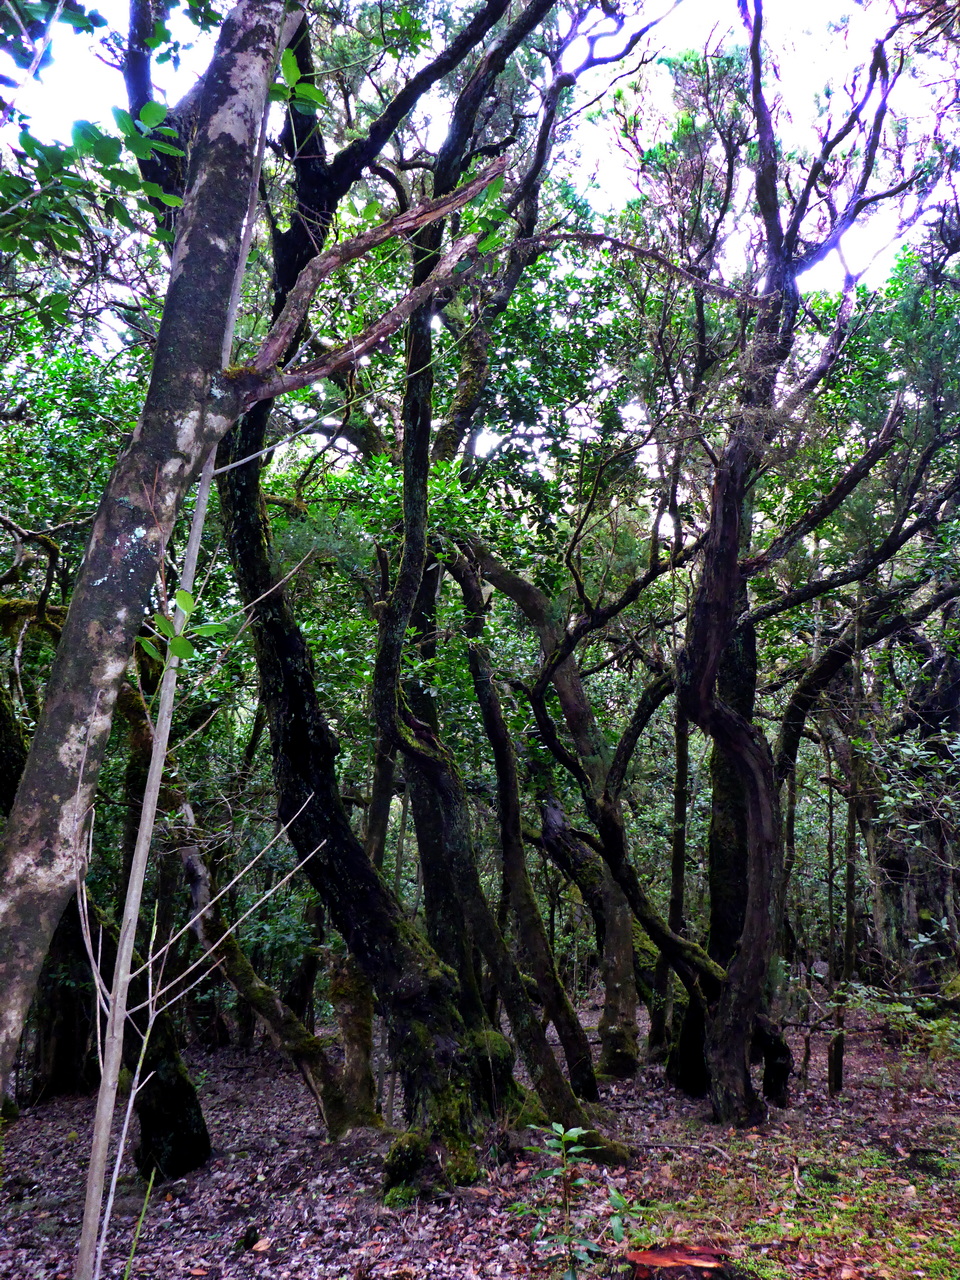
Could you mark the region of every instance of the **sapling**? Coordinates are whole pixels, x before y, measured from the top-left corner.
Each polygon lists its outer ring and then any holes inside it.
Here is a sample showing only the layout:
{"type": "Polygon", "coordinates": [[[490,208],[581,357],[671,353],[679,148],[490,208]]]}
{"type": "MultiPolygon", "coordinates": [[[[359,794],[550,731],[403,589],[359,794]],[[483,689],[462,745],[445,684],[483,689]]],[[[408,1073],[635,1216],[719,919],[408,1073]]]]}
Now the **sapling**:
{"type": "Polygon", "coordinates": [[[590,1149],[579,1142],[588,1131],[581,1127],[567,1128],[555,1121],[550,1128],[541,1130],[545,1135],[542,1147],[527,1148],[535,1152],[546,1151],[556,1159],[552,1166],[533,1175],[535,1179],[555,1181],[559,1188],[562,1219],[560,1230],[551,1228],[556,1206],[552,1204],[519,1204],[512,1206],[513,1211],[523,1216],[534,1215],[538,1220],[531,1235],[539,1247],[550,1251],[546,1260],[550,1264],[565,1265],[562,1280],[577,1280],[579,1268],[590,1264],[601,1251],[597,1242],[577,1234],[572,1211],[575,1192],[588,1184],[588,1180],[576,1172],[581,1157],[589,1155],[590,1149]]]}

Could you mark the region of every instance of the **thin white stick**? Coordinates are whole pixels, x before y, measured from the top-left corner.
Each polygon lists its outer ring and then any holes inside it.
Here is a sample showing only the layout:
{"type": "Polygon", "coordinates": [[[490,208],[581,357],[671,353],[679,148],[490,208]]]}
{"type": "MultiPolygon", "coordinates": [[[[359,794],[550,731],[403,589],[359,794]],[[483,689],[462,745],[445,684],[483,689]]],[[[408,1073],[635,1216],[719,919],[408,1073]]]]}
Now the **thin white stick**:
{"type": "MultiPolygon", "coordinates": [[[[265,892],[254,904],[226,929],[222,937],[229,936],[251,915],[291,879],[324,845],[326,841],[322,841],[311,853],[307,855],[287,873],[270,889],[265,892]]],[[[206,955],[199,958],[172,982],[157,992],[157,1000],[175,987],[205,959],[206,955]]],[[[216,899],[212,899],[203,909],[195,914],[191,923],[199,921],[216,899]]],[[[143,1008],[142,1003],[130,1012],[136,1012],[143,1008]]]]}
{"type": "MultiPolygon", "coordinates": [[[[212,906],[246,875],[249,871],[283,836],[292,824],[299,817],[314,798],[315,793],[311,792],[300,808],[277,832],[273,838],[261,849],[207,905],[212,906]]],[[[149,965],[165,954],[176,941],[192,928],[196,920],[200,918],[201,912],[194,916],[157,951],[151,953],[147,962],[131,974],[131,978],[135,978],[149,965]]]]}

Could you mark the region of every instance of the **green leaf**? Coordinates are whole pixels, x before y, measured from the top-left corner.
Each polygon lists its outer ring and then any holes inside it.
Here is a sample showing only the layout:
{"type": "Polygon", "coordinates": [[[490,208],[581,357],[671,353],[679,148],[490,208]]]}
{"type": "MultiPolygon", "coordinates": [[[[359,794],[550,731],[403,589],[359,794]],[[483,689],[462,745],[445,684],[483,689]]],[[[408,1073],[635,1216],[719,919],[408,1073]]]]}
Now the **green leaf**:
{"type": "Polygon", "coordinates": [[[192,659],[195,655],[195,648],[185,636],[179,635],[170,639],[169,646],[171,653],[181,660],[187,660],[192,659]]]}
{"type": "Polygon", "coordinates": [[[95,145],[103,136],[100,130],[87,120],[79,120],[74,123],[71,132],[72,144],[79,154],[94,154],[95,145]]]}
{"type": "Polygon", "coordinates": [[[171,193],[165,192],[157,183],[145,181],[142,185],[144,191],[150,196],[158,200],[165,205],[172,207],[180,207],[182,204],[182,198],[171,193]]]}
{"type": "Polygon", "coordinates": [[[310,104],[325,105],[327,101],[326,96],[317,88],[313,85],[305,81],[298,81],[295,87],[294,94],[296,99],[301,100],[307,100],[310,104]]]}
{"type": "Polygon", "coordinates": [[[196,607],[195,600],[192,594],[185,590],[180,589],[175,592],[175,601],[178,608],[188,617],[192,614],[196,607]]]}
{"type": "Polygon", "coordinates": [[[153,129],[164,121],[168,113],[168,108],[163,104],[153,101],[144,104],[139,113],[139,120],[149,129],[153,129]]]}
{"type": "Polygon", "coordinates": [[[118,161],[122,152],[122,142],[117,138],[101,136],[93,144],[92,150],[95,158],[102,165],[113,165],[118,161]]]}
{"type": "Polygon", "coordinates": [[[138,643],[147,655],[159,663],[163,663],[164,659],[154,644],[144,637],[138,637],[138,643]]]}
{"type": "Polygon", "coordinates": [[[162,614],[158,613],[154,615],[154,624],[158,632],[171,639],[175,634],[174,626],[170,619],[162,614]]]}
{"type": "Polygon", "coordinates": [[[152,146],[149,141],[138,134],[125,135],[124,141],[127,147],[138,159],[149,159],[152,153],[152,146]]]}
{"type": "Polygon", "coordinates": [[[228,630],[227,624],[222,623],[206,623],[191,628],[191,635],[204,637],[222,633],[228,630]]]}
{"type": "Polygon", "coordinates": [[[149,144],[154,152],[180,157],[185,154],[183,149],[170,143],[164,142],[157,139],[151,139],[149,144]]]}
{"type": "Polygon", "coordinates": [[[296,56],[292,49],[288,48],[284,50],[281,59],[280,69],[285,84],[291,88],[299,82],[301,78],[301,74],[297,62],[296,56]]]}
{"type": "Polygon", "coordinates": [[[484,202],[488,203],[499,197],[504,185],[504,175],[500,174],[489,184],[485,190],[484,202]]]}
{"type": "Polygon", "coordinates": [[[268,93],[268,100],[284,102],[288,101],[290,97],[290,89],[286,84],[275,83],[270,86],[268,93]]]}
{"type": "Polygon", "coordinates": [[[142,187],[142,181],[139,175],[128,170],[114,168],[104,173],[104,177],[116,185],[129,192],[140,191],[142,187]]]}
{"type": "Polygon", "coordinates": [[[128,112],[122,108],[114,107],[112,113],[117,124],[124,136],[128,138],[133,137],[139,138],[139,134],[132,118],[128,112]]]}
{"type": "Polygon", "coordinates": [[[135,230],[136,226],[127,209],[115,196],[109,196],[105,202],[105,210],[108,216],[114,219],[122,226],[129,230],[135,230]]]}

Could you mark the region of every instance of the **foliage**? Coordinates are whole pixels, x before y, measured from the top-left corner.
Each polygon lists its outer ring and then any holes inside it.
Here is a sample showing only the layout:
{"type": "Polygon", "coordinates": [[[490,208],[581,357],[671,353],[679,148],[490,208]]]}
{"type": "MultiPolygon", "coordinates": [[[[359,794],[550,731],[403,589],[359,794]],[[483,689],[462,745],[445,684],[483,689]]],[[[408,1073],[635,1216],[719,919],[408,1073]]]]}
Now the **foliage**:
{"type": "Polygon", "coordinates": [[[544,1139],[541,1147],[529,1147],[529,1151],[544,1151],[555,1160],[553,1166],[537,1171],[534,1178],[548,1180],[555,1184],[557,1196],[553,1204],[540,1200],[534,1204],[521,1203],[510,1206],[519,1216],[534,1216],[537,1220],[532,1232],[532,1238],[546,1255],[545,1260],[548,1265],[564,1265],[563,1280],[575,1280],[581,1267],[590,1265],[600,1251],[596,1242],[583,1234],[575,1220],[574,1209],[577,1191],[588,1186],[588,1179],[578,1172],[579,1159],[590,1151],[579,1142],[587,1131],[578,1127],[567,1129],[555,1122],[550,1129],[543,1129],[544,1139]],[[558,1215],[557,1201],[559,1201],[559,1224],[555,1221],[558,1215]]]}

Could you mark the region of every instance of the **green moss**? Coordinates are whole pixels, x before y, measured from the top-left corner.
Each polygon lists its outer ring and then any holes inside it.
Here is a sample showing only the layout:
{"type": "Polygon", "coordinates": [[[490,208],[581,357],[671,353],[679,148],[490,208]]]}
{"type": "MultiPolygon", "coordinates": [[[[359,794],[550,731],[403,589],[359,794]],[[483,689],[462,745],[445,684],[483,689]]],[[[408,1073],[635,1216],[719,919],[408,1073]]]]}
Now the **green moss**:
{"type": "Polygon", "coordinates": [[[383,1204],[387,1207],[393,1209],[407,1208],[418,1199],[420,1193],[416,1186],[408,1184],[400,1184],[390,1188],[383,1196],[383,1204]]]}
{"type": "Polygon", "coordinates": [[[422,1172],[428,1155],[428,1145],[426,1137],[422,1132],[413,1130],[399,1136],[391,1146],[384,1160],[384,1191],[388,1192],[405,1184],[411,1184],[422,1172]]]}
{"type": "Polygon", "coordinates": [[[474,1153],[471,1148],[466,1147],[450,1154],[444,1165],[445,1172],[451,1183],[456,1186],[466,1186],[475,1183],[479,1177],[480,1170],[474,1153]]]}
{"type": "Polygon", "coordinates": [[[492,1029],[486,1028],[471,1032],[465,1039],[464,1054],[466,1072],[475,1101],[492,1116],[502,1116],[515,1110],[522,1102],[522,1096],[513,1077],[515,1054],[513,1046],[507,1038],[492,1029]]]}
{"type": "Polygon", "coordinates": [[[521,1105],[511,1126],[517,1129],[546,1127],[549,1123],[547,1115],[539,1098],[533,1090],[523,1090],[518,1087],[518,1091],[521,1095],[521,1105]]]}

